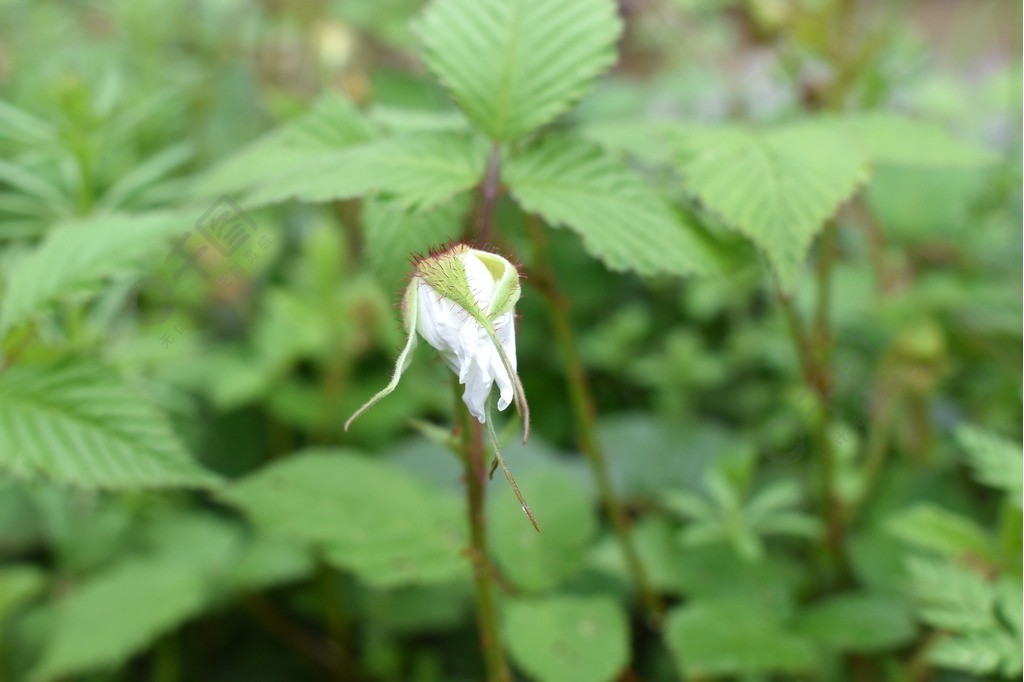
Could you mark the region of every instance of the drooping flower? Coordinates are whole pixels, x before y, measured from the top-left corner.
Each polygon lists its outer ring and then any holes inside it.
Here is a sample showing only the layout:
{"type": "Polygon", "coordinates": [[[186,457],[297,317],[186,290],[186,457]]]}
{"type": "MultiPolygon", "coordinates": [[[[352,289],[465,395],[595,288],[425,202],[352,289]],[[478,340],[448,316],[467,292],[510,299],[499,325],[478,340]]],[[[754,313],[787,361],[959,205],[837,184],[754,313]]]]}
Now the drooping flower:
{"type": "Polygon", "coordinates": [[[419,336],[437,351],[464,388],[463,399],[471,414],[482,423],[488,423],[488,402],[495,383],[499,391],[498,408],[503,411],[514,401],[524,420],[524,440],[528,433],[529,415],[524,393],[517,373],[514,319],[514,307],[521,294],[518,271],[508,260],[496,254],[457,244],[419,261],[403,297],[402,307],[403,319],[408,338],[397,360],[394,374],[390,382],[355,413],[345,424],[346,430],[356,418],[396,388],[402,374],[410,363],[419,336]]]}

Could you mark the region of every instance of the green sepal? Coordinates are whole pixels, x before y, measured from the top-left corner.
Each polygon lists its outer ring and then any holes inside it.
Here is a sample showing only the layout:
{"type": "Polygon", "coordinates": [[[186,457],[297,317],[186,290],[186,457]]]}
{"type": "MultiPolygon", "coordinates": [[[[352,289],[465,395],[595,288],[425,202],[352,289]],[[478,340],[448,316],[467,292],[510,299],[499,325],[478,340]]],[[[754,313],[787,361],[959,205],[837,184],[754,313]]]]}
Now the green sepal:
{"type": "Polygon", "coordinates": [[[417,277],[413,277],[403,297],[403,321],[407,334],[406,344],[397,359],[394,373],[389,383],[380,391],[372,397],[347,420],[344,425],[344,430],[347,432],[352,422],[379,401],[392,393],[397,386],[403,373],[411,363],[413,353],[417,344],[418,336],[416,329],[418,313],[418,291],[421,280],[417,277]]]}

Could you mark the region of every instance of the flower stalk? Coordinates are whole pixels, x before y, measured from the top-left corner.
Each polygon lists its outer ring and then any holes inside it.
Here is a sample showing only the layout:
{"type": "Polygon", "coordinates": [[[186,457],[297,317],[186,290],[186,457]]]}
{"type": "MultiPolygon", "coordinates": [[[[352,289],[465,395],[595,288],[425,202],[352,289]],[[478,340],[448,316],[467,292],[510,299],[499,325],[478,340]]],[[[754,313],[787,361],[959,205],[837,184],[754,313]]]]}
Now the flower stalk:
{"type": "MultiPolygon", "coordinates": [[[[470,546],[469,551],[474,577],[474,590],[481,648],[484,657],[488,682],[511,682],[511,676],[500,640],[497,608],[495,603],[491,569],[489,564],[485,506],[485,490],[489,478],[486,465],[482,423],[472,417],[466,405],[459,396],[459,384],[453,381],[455,388],[455,398],[460,421],[462,455],[464,463],[467,499],[467,508],[470,530],[470,546]]],[[[487,427],[493,428],[488,420],[487,427]]]]}

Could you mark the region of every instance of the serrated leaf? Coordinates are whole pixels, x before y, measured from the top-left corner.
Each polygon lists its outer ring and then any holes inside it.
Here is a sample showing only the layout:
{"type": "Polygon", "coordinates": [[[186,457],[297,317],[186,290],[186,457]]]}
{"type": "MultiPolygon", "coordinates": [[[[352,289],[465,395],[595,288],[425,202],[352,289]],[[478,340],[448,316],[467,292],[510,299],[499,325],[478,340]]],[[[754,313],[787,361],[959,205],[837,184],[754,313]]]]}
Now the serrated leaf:
{"type": "Polygon", "coordinates": [[[286,169],[300,168],[312,159],[321,158],[325,151],[341,149],[373,139],[374,131],[352,102],[336,92],[329,92],[316,101],[310,109],[250,144],[237,153],[220,162],[200,178],[195,191],[204,196],[239,193],[250,189],[264,181],[281,176],[286,169]]]}
{"type": "Polygon", "coordinates": [[[995,627],[994,605],[995,601],[995,591],[993,586],[975,573],[951,564],[936,560],[913,559],[908,564],[911,591],[918,603],[921,619],[928,624],[954,631],[973,630],[989,630],[995,627]]]}
{"type": "Polygon", "coordinates": [[[751,239],[765,254],[785,287],[792,288],[813,238],[821,230],[825,222],[867,177],[863,157],[844,139],[824,125],[804,124],[762,131],[730,126],[680,129],[673,137],[678,149],[678,168],[683,173],[685,186],[702,201],[706,207],[751,239]]]}
{"type": "Polygon", "coordinates": [[[13,366],[0,374],[0,467],[21,476],[32,477],[43,476],[54,481],[87,488],[126,489],[178,486],[211,486],[219,480],[215,475],[201,468],[188,454],[163,415],[127,387],[111,371],[91,362],[66,361],[49,367],[13,366]]]}
{"type": "Polygon", "coordinates": [[[224,499],[244,511],[262,532],[281,539],[315,545],[323,550],[327,560],[342,569],[349,570],[371,586],[392,587],[409,584],[446,582],[466,576],[467,564],[461,553],[466,538],[460,499],[429,488],[395,468],[342,450],[309,450],[265,468],[222,491],[224,499]]]}
{"type": "Polygon", "coordinates": [[[665,626],[665,639],[683,676],[708,676],[776,673],[795,674],[810,671],[814,663],[814,650],[809,641],[788,631],[779,620],[745,599],[722,599],[693,601],[671,612],[665,626]]]}
{"type": "Polygon", "coordinates": [[[677,123],[636,120],[623,120],[584,124],[579,131],[582,136],[612,153],[626,155],[648,164],[657,165],[670,165],[675,159],[675,153],[670,140],[678,136],[683,128],[677,123]]]}
{"type": "Polygon", "coordinates": [[[828,598],[809,607],[800,614],[794,625],[797,631],[831,649],[843,652],[871,653],[899,647],[913,639],[916,631],[910,612],[904,604],[890,596],[865,593],[851,593],[828,598]]]}
{"type": "Polygon", "coordinates": [[[1019,663],[1020,653],[1020,642],[1003,632],[994,631],[943,638],[927,650],[927,659],[935,665],[976,674],[984,674],[1001,672],[1008,677],[1019,676],[1021,671],[1019,663]]]}
{"type": "Polygon", "coordinates": [[[935,551],[950,556],[958,556],[966,554],[974,554],[983,558],[990,558],[993,553],[993,542],[987,532],[971,519],[929,503],[920,503],[897,513],[887,519],[885,527],[889,533],[911,546],[935,551]]]}
{"type": "Polygon", "coordinates": [[[591,501],[572,476],[556,470],[528,472],[519,477],[519,485],[534,512],[541,529],[539,534],[527,520],[511,491],[504,487],[495,491],[488,503],[488,526],[494,558],[509,580],[522,590],[543,591],[557,586],[581,569],[584,558],[584,551],[597,530],[597,519],[591,501]]]}
{"type": "Polygon", "coordinates": [[[615,679],[617,674],[629,662],[629,630],[625,614],[615,601],[606,597],[582,597],[557,596],[543,599],[517,600],[505,603],[502,616],[502,638],[506,642],[512,660],[533,679],[543,682],[598,682],[615,679]]]}
{"type": "Polygon", "coordinates": [[[978,481],[990,487],[1006,491],[1018,509],[1022,507],[1022,488],[1024,484],[1024,461],[1020,445],[1011,442],[992,433],[966,425],[958,428],[956,432],[957,441],[966,452],[972,469],[978,481]]]}
{"type": "Polygon", "coordinates": [[[460,195],[451,201],[428,211],[413,213],[404,210],[392,202],[379,199],[372,199],[364,202],[362,220],[366,260],[371,268],[383,282],[390,286],[397,286],[411,270],[411,257],[418,254],[426,254],[430,248],[458,238],[463,230],[470,203],[468,195],[460,195]]]}
{"type": "Polygon", "coordinates": [[[1018,637],[1024,632],[1024,600],[1022,600],[1022,586],[1020,582],[1004,576],[997,584],[996,588],[997,608],[1000,615],[1018,637]]]}
{"type": "Polygon", "coordinates": [[[332,152],[324,152],[310,157],[299,167],[290,168],[258,186],[243,202],[251,207],[278,203],[292,199],[308,202],[322,202],[361,197],[378,191],[408,209],[424,210],[445,202],[455,195],[473,187],[483,175],[488,151],[480,140],[466,135],[443,133],[423,133],[373,141],[332,152]]]}
{"type": "Polygon", "coordinates": [[[985,149],[963,142],[952,137],[939,125],[889,113],[870,113],[846,117],[837,121],[840,130],[853,136],[861,153],[872,162],[881,164],[920,167],[973,167],[990,163],[994,156],[985,149]]]}
{"type": "Polygon", "coordinates": [[[123,272],[166,247],[168,238],[175,233],[187,231],[189,225],[182,215],[164,212],[157,212],[141,216],[113,214],[68,222],[53,230],[37,248],[18,262],[8,277],[0,309],[0,339],[10,329],[61,298],[83,293],[100,284],[104,278],[123,272]]]}
{"type": "Polygon", "coordinates": [[[207,602],[208,588],[205,576],[179,563],[148,559],[129,561],[86,582],[59,603],[50,641],[32,678],[40,680],[50,680],[69,675],[112,668],[153,643],[157,638],[200,612],[207,602]]]}
{"type": "Polygon", "coordinates": [[[526,211],[540,214],[550,226],[566,226],[581,236],[585,249],[613,270],[636,272],[643,275],[669,274],[678,275],[707,274],[719,270],[721,262],[704,236],[684,220],[631,169],[598,147],[577,138],[552,134],[540,143],[510,157],[502,173],[515,198],[526,211]]]}
{"type": "Polygon", "coordinates": [[[497,140],[512,141],[555,119],[588,90],[595,78],[615,61],[615,45],[622,27],[612,0],[435,0],[424,13],[417,29],[423,45],[423,59],[478,128],[497,140]]]}

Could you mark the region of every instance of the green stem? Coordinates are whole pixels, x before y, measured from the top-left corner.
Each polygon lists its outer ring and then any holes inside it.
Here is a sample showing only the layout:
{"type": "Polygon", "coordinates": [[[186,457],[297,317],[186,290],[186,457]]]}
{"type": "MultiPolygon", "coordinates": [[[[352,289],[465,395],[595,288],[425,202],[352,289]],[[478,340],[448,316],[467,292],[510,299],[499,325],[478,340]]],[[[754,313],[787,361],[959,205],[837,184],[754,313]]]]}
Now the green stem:
{"type": "Polygon", "coordinates": [[[804,381],[818,401],[819,413],[815,421],[814,434],[820,457],[819,497],[822,508],[822,515],[826,523],[826,545],[832,554],[840,557],[843,539],[841,504],[836,491],[835,476],[835,456],[829,435],[829,428],[832,418],[826,367],[821,366],[813,341],[806,331],[793,304],[789,294],[776,287],[776,295],[782,309],[798,355],[804,381]]]}
{"type": "Polygon", "coordinates": [[[327,631],[330,637],[330,647],[329,656],[334,662],[333,671],[335,680],[343,680],[347,678],[342,672],[352,667],[352,659],[349,643],[349,629],[342,610],[342,599],[336,572],[320,558],[317,575],[324,611],[324,619],[327,631]]]}
{"type": "Polygon", "coordinates": [[[460,395],[458,382],[454,382],[456,402],[461,420],[462,452],[464,462],[471,544],[469,554],[472,563],[481,649],[484,656],[488,682],[512,682],[500,639],[497,609],[495,604],[491,570],[489,564],[485,509],[485,496],[488,473],[485,457],[483,426],[471,416],[460,395]]]}
{"type": "Polygon", "coordinates": [[[536,217],[528,216],[527,223],[533,247],[534,264],[529,281],[537,286],[545,298],[557,342],[564,360],[578,446],[589,462],[594,473],[600,497],[626,561],[628,570],[644,608],[654,625],[660,625],[665,606],[651,587],[633,540],[628,516],[614,490],[607,464],[607,460],[596,435],[596,414],[587,376],[580,356],[576,339],[569,321],[569,301],[561,290],[558,280],[547,259],[546,239],[536,217]]]}

